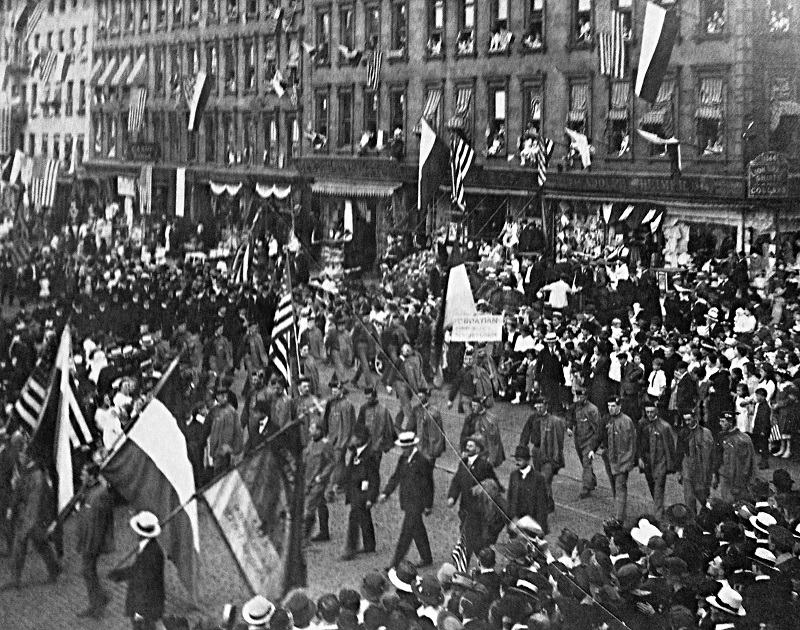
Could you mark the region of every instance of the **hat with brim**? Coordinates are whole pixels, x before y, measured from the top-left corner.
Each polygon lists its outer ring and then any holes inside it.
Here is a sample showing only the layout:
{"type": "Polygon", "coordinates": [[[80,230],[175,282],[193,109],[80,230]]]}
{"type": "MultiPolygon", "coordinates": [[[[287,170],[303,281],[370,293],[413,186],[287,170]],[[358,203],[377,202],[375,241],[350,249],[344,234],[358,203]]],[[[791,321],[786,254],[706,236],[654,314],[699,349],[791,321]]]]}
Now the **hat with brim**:
{"type": "Polygon", "coordinates": [[[736,616],[745,616],[746,612],[742,605],[742,595],[726,584],[725,584],[716,595],[706,597],[706,602],[715,608],[729,614],[736,616]]]}
{"type": "Polygon", "coordinates": [[[662,536],[662,532],[658,528],[653,525],[646,519],[640,519],[638,526],[633,528],[631,531],[631,536],[640,546],[647,546],[651,538],[655,536],[660,537],[662,536]]]}
{"type": "Polygon", "coordinates": [[[430,575],[426,575],[411,584],[412,591],[417,598],[424,604],[430,606],[440,606],[444,601],[444,594],[441,584],[435,576],[430,575]]]}
{"type": "Polygon", "coordinates": [[[130,525],[134,532],[138,535],[144,538],[155,538],[160,535],[161,529],[158,518],[155,514],[143,510],[130,519],[130,525]]]}
{"type": "Polygon", "coordinates": [[[417,575],[416,570],[409,564],[402,561],[398,567],[392,567],[388,572],[388,579],[397,590],[408,593],[413,593],[412,584],[416,581],[417,575]]]}
{"type": "Polygon", "coordinates": [[[550,332],[545,335],[544,341],[547,343],[556,343],[558,339],[556,334],[554,332],[550,332]]]}
{"type": "Polygon", "coordinates": [[[776,525],[777,521],[773,515],[766,512],[759,512],[749,519],[750,524],[754,530],[768,536],[770,527],[776,525]]]}
{"type": "Polygon", "coordinates": [[[413,446],[419,444],[419,439],[413,431],[406,431],[400,433],[396,441],[395,440],[395,445],[404,448],[413,446]]]}
{"type": "Polygon", "coordinates": [[[495,549],[503,556],[512,561],[522,561],[527,559],[528,553],[528,549],[525,543],[518,539],[514,539],[505,544],[498,544],[495,549]]]}
{"type": "Polygon", "coordinates": [[[770,569],[774,569],[776,565],[776,555],[767,549],[762,547],[757,547],[754,552],[754,559],[757,563],[770,569]]]}
{"type": "Polygon", "coordinates": [[[694,520],[694,515],[684,503],[676,503],[668,507],[665,513],[666,517],[671,524],[680,527],[684,527],[694,520]]]}
{"type": "Polygon", "coordinates": [[[252,626],[261,627],[266,627],[269,623],[275,611],[275,605],[262,595],[257,595],[244,604],[242,611],[242,619],[252,626]]]}

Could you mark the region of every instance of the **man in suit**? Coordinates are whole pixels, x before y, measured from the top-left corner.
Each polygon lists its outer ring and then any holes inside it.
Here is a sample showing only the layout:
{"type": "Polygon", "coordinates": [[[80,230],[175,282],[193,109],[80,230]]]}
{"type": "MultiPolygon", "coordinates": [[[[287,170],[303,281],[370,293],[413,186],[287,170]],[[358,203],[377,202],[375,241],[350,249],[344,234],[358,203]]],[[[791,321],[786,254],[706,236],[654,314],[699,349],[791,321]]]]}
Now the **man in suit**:
{"type": "Polygon", "coordinates": [[[131,618],[134,630],[154,630],[164,611],[165,594],[164,577],[164,554],[157,540],[161,530],[158,519],[154,514],[145,511],[137,514],[130,521],[131,528],[139,537],[139,544],[135,560],[132,565],[124,568],[116,569],[108,574],[113,581],[126,581],[128,584],[125,607],[125,615],[131,618]]]}
{"type": "Polygon", "coordinates": [[[482,490],[480,486],[481,482],[490,479],[500,485],[494,469],[485,456],[486,447],[483,437],[479,435],[473,435],[466,442],[462,460],[451,482],[448,493],[448,506],[452,507],[459,501],[459,515],[461,522],[461,530],[464,535],[466,544],[466,560],[468,564],[471,555],[478,552],[481,548],[483,525],[482,519],[481,496],[482,490]]]}
{"type": "Polygon", "coordinates": [[[639,401],[640,397],[641,383],[644,378],[644,370],[640,365],[636,365],[629,360],[627,353],[622,352],[617,355],[620,365],[620,391],[621,407],[622,413],[626,415],[630,418],[639,418],[640,414],[639,401]]]}
{"type": "Polygon", "coordinates": [[[564,372],[560,353],[557,343],[558,339],[554,332],[549,332],[545,337],[546,345],[539,354],[535,372],[535,377],[540,386],[542,394],[546,399],[550,410],[557,413],[561,408],[560,390],[564,382],[564,372]]]}
{"type": "Polygon", "coordinates": [[[752,440],[756,451],[759,455],[759,462],[758,466],[760,470],[769,469],[769,440],[771,429],[771,408],[767,398],[767,392],[765,388],[758,387],[755,392],[756,401],[754,413],[753,432],[752,440]]]}
{"type": "Polygon", "coordinates": [[[541,472],[546,482],[550,512],[554,511],[555,505],[552,493],[552,482],[554,477],[565,464],[563,450],[566,428],[564,419],[547,411],[547,401],[541,397],[537,397],[534,402],[535,414],[530,417],[523,429],[520,440],[520,446],[527,447],[530,442],[534,467],[541,472]]]}
{"type": "Polygon", "coordinates": [[[342,560],[347,561],[354,559],[358,548],[359,533],[363,541],[363,553],[373,553],[375,549],[375,534],[371,511],[371,507],[378,497],[380,481],[378,460],[371,448],[369,431],[364,425],[356,425],[349,442],[349,449],[345,456],[345,464],[343,478],[346,504],[350,505],[347,534],[342,560]]]}
{"type": "Polygon", "coordinates": [[[530,516],[541,525],[544,533],[548,533],[548,523],[549,501],[546,481],[541,473],[533,469],[531,463],[530,452],[526,446],[518,445],[515,450],[514,458],[517,469],[510,474],[508,494],[508,518],[515,519],[525,516],[530,516]]]}
{"type": "Polygon", "coordinates": [[[103,590],[97,571],[97,562],[100,556],[114,551],[114,531],[113,502],[106,486],[99,474],[99,467],[94,462],[84,465],[81,474],[83,485],[86,491],[78,513],[78,526],[76,551],[82,556],[82,576],[86,585],[89,605],[86,610],[78,614],[78,618],[100,618],[111,597],[103,590]]]}
{"type": "Polygon", "coordinates": [[[380,503],[385,501],[399,485],[400,489],[400,507],[404,514],[403,522],[391,566],[396,567],[405,557],[413,540],[416,545],[421,560],[418,568],[432,565],[432,554],[423,516],[431,513],[433,489],[430,472],[431,463],[418,450],[419,438],[411,431],[401,433],[395,443],[404,450],[399,460],[396,469],[379,498],[380,503]]]}
{"type": "Polygon", "coordinates": [[[696,408],[698,397],[698,387],[697,382],[693,375],[688,372],[688,364],[682,360],[676,364],[673,381],[668,404],[668,409],[670,416],[670,420],[674,428],[680,428],[682,422],[682,418],[687,414],[693,414],[696,408]]]}

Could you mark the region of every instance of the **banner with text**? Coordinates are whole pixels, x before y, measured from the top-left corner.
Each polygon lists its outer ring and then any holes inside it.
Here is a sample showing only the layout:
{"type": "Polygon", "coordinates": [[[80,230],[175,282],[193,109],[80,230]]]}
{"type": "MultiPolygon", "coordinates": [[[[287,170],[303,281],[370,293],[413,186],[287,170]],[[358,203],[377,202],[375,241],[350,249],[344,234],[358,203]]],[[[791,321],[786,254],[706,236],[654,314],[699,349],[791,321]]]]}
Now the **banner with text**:
{"type": "Polygon", "coordinates": [[[501,341],[502,337],[503,315],[475,315],[460,318],[455,321],[450,340],[456,342],[465,342],[469,343],[482,342],[492,342],[501,341]]]}

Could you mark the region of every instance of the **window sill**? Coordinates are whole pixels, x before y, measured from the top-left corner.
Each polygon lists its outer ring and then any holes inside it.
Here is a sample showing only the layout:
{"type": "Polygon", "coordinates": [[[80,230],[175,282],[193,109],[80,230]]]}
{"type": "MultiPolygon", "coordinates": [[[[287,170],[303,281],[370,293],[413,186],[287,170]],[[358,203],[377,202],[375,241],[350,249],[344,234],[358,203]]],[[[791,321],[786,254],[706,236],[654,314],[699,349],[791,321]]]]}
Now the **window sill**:
{"type": "Polygon", "coordinates": [[[583,42],[585,41],[578,42],[572,41],[567,44],[566,47],[569,52],[591,51],[593,48],[593,41],[583,42]]]}
{"type": "Polygon", "coordinates": [[[478,58],[477,50],[473,50],[468,52],[467,51],[461,52],[456,49],[455,55],[456,59],[463,58],[478,58]]]}
{"type": "Polygon", "coordinates": [[[520,52],[525,55],[538,54],[544,54],[547,52],[547,48],[546,44],[542,44],[541,46],[537,47],[532,47],[527,45],[523,42],[520,47],[520,52]]]}
{"type": "Polygon", "coordinates": [[[426,53],[423,59],[427,62],[443,61],[446,56],[444,52],[440,52],[436,54],[426,53]]]}
{"type": "Polygon", "coordinates": [[[699,43],[706,42],[711,42],[716,41],[727,42],[730,38],[730,34],[728,31],[724,31],[721,33],[708,33],[704,31],[698,31],[695,36],[695,41],[699,43]]]}
{"type": "Polygon", "coordinates": [[[490,47],[487,51],[487,56],[510,56],[512,52],[512,45],[510,42],[505,49],[498,49],[492,50],[490,47]]]}
{"type": "Polygon", "coordinates": [[[407,62],[407,57],[406,48],[404,47],[402,48],[389,50],[387,53],[387,58],[390,63],[407,62]]]}

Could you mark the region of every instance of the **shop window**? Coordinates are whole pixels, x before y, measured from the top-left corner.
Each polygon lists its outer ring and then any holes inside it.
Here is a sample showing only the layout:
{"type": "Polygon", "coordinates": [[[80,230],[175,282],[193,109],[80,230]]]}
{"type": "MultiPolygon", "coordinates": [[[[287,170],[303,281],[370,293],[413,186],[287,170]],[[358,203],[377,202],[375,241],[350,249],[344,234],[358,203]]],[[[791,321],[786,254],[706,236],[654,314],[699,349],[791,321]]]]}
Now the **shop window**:
{"type": "Polygon", "coordinates": [[[465,140],[472,143],[472,138],[474,126],[474,109],[472,106],[472,99],[474,90],[472,85],[463,85],[455,87],[455,108],[453,116],[448,121],[447,126],[448,130],[456,132],[463,136],[465,140]]]}
{"type": "Polygon", "coordinates": [[[588,136],[589,112],[589,84],[585,81],[575,81],[570,83],[569,88],[569,109],[567,119],[567,126],[573,130],[588,136]]]}
{"type": "MultiPolygon", "coordinates": [[[[640,127],[644,130],[666,139],[676,136],[674,113],[677,109],[676,98],[677,98],[676,79],[667,78],[662,83],[655,101],[649,112],[645,113],[640,120],[640,127]]],[[[648,143],[650,157],[667,156],[667,146],[648,143]]]]}
{"type": "Polygon", "coordinates": [[[263,145],[262,164],[265,166],[270,166],[277,163],[278,133],[277,124],[277,120],[274,112],[262,112],[262,123],[263,145]]]}
{"type": "Polygon", "coordinates": [[[609,155],[620,157],[630,155],[631,149],[630,126],[630,82],[614,81],[609,85],[609,107],[607,119],[607,146],[609,155]]]}
{"type": "Polygon", "coordinates": [[[505,157],[507,150],[507,131],[506,122],[507,90],[505,85],[499,86],[490,85],[488,89],[488,122],[486,138],[487,142],[487,157],[494,158],[505,157]]]}
{"type": "Polygon", "coordinates": [[[329,63],[330,53],[330,43],[331,23],[330,8],[317,9],[315,20],[315,39],[316,55],[314,58],[316,65],[325,65],[329,63]]]}
{"type": "Polygon", "coordinates": [[[476,14],[476,0],[460,0],[459,7],[459,30],[456,45],[456,51],[458,55],[473,55],[475,52],[475,36],[476,14]]]}
{"type": "Polygon", "coordinates": [[[167,18],[167,0],[157,0],[157,10],[156,25],[157,29],[162,30],[166,28],[167,18]]]}
{"type": "Polygon", "coordinates": [[[364,89],[363,98],[364,108],[364,112],[363,116],[364,124],[362,136],[359,147],[361,153],[377,148],[379,117],[379,96],[377,91],[364,89]]]}
{"type": "Polygon", "coordinates": [[[154,65],[154,88],[156,96],[162,96],[165,88],[165,76],[166,70],[165,66],[166,62],[165,57],[165,50],[161,47],[157,47],[153,49],[154,65]]]}
{"type": "Polygon", "coordinates": [[[237,91],[237,60],[235,40],[226,40],[224,43],[225,80],[225,94],[230,95],[235,95],[237,91]]]}
{"type": "Polygon", "coordinates": [[[492,30],[489,45],[489,53],[501,53],[508,52],[514,37],[509,28],[508,11],[508,6],[509,0],[492,0],[490,5],[491,13],[492,30]]]}
{"type": "Polygon", "coordinates": [[[365,41],[367,49],[373,49],[379,47],[381,38],[380,35],[381,31],[380,4],[372,4],[365,7],[365,41]]]}
{"type": "Polygon", "coordinates": [[[320,90],[315,93],[314,98],[314,132],[310,138],[313,151],[319,151],[326,150],[329,133],[329,99],[327,90],[320,90]]]}
{"type": "Polygon", "coordinates": [[[725,82],[723,77],[701,77],[698,84],[698,105],[695,116],[697,144],[700,155],[707,157],[714,157],[723,156],[725,151],[724,133],[725,107],[725,82]]]}
{"type": "Polygon", "coordinates": [[[627,41],[631,40],[633,32],[633,0],[616,0],[616,6],[614,6],[614,0],[612,0],[612,7],[620,14],[622,21],[623,36],[627,41]]]}
{"type": "Polygon", "coordinates": [[[351,89],[340,89],[338,93],[338,115],[337,146],[341,148],[353,147],[353,93],[351,89]]]}
{"type": "Polygon", "coordinates": [[[586,46],[591,45],[593,34],[593,11],[592,0],[572,0],[573,11],[572,32],[572,40],[575,46],[586,46]]]}
{"type": "Polygon", "coordinates": [[[444,39],[445,11],[445,4],[444,0],[428,0],[428,17],[427,21],[428,29],[428,37],[426,47],[426,53],[428,57],[441,57],[443,53],[444,39]]]}
{"type": "Polygon", "coordinates": [[[340,28],[339,39],[339,43],[350,51],[355,50],[355,11],[353,5],[349,5],[340,7],[339,16],[339,24],[340,28]]]}
{"type": "Polygon", "coordinates": [[[406,0],[393,0],[391,6],[391,46],[389,54],[390,58],[397,58],[404,57],[406,53],[407,37],[407,13],[406,0]]]}
{"type": "Polygon", "coordinates": [[[75,167],[80,167],[83,163],[85,148],[85,138],[83,134],[78,134],[76,142],[75,152],[75,167]]]}
{"type": "Polygon", "coordinates": [[[285,117],[287,133],[286,138],[287,145],[286,154],[286,159],[291,160],[300,157],[301,151],[301,142],[300,123],[297,114],[293,112],[288,112],[285,117]]]}
{"type": "Polygon", "coordinates": [[[207,111],[204,115],[204,130],[205,152],[205,163],[211,163],[215,162],[216,158],[217,128],[216,121],[216,113],[212,111],[207,111]]]}
{"type": "Polygon", "coordinates": [[[245,65],[245,69],[244,78],[245,82],[244,86],[246,91],[255,91],[257,87],[257,47],[254,39],[246,39],[243,44],[245,57],[244,61],[245,65]]]}
{"type": "Polygon", "coordinates": [[[73,103],[74,81],[67,81],[65,89],[65,116],[70,117],[73,115],[74,111],[73,107],[73,103]]]}
{"type": "Polygon", "coordinates": [[[727,16],[726,11],[725,0],[700,0],[700,6],[701,28],[704,35],[710,37],[715,37],[724,35],[727,16]]]}
{"type": "Polygon", "coordinates": [[[777,34],[789,32],[793,24],[793,4],[792,0],[766,0],[768,15],[768,32],[777,34]]]}

